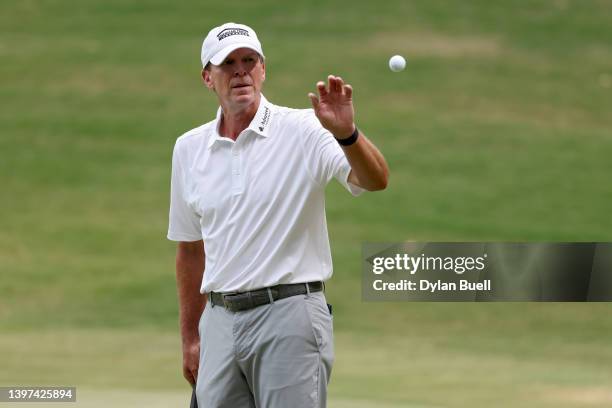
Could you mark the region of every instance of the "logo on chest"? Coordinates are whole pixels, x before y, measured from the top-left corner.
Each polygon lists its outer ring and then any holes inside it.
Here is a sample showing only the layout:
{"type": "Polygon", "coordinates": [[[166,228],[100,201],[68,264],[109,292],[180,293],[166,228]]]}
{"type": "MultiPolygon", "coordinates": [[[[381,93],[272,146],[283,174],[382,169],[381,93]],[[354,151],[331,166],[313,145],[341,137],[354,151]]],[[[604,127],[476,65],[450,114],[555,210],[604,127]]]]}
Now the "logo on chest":
{"type": "Polygon", "coordinates": [[[262,131],[263,131],[265,127],[268,123],[270,119],[270,110],[267,106],[265,107],[264,108],[264,112],[263,116],[259,125],[259,130],[262,131]]]}

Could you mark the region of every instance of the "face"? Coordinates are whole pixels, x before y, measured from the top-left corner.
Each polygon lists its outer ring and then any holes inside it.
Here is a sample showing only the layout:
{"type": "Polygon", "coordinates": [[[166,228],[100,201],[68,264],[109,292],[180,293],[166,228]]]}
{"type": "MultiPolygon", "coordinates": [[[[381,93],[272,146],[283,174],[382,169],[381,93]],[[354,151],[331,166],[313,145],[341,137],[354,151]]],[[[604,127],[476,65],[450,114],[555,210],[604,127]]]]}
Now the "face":
{"type": "Polygon", "coordinates": [[[262,86],[265,79],[265,65],[256,51],[246,48],[239,48],[228,55],[220,65],[209,64],[209,69],[202,70],[202,76],[207,87],[216,93],[220,101],[222,106],[234,109],[246,108],[257,101],[261,92],[262,86]]]}

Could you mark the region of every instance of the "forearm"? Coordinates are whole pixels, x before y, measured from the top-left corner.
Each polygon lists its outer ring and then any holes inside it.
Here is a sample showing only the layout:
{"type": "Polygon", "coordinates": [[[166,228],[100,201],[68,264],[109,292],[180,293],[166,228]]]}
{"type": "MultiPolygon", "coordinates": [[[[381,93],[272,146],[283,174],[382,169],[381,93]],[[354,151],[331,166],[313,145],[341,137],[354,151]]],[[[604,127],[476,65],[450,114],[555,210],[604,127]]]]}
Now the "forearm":
{"type": "Polygon", "coordinates": [[[177,250],[176,263],[176,275],[179,306],[179,314],[180,328],[183,345],[192,344],[199,340],[198,325],[199,320],[206,304],[206,295],[200,294],[200,289],[203,277],[204,265],[204,250],[202,240],[194,243],[179,243],[177,250]]]}
{"type": "Polygon", "coordinates": [[[385,189],[388,183],[388,178],[389,170],[383,155],[369,139],[359,130],[360,134],[356,142],[351,145],[342,147],[352,169],[349,181],[369,191],[373,191],[385,189]]]}

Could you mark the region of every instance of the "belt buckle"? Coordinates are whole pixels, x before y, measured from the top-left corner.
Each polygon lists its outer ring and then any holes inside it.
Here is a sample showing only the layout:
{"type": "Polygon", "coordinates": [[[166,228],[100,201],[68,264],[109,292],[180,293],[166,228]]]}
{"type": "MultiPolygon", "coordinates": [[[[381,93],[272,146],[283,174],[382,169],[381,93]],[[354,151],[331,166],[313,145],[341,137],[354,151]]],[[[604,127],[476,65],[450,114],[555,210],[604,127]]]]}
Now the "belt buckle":
{"type": "Polygon", "coordinates": [[[222,296],[223,305],[225,309],[231,310],[230,306],[231,305],[227,302],[226,297],[236,295],[240,293],[238,292],[229,292],[227,293],[223,293],[222,296]]]}
{"type": "Polygon", "coordinates": [[[226,302],[226,297],[227,296],[223,295],[223,304],[224,308],[225,308],[229,310],[229,305],[227,301],[226,302]]]}

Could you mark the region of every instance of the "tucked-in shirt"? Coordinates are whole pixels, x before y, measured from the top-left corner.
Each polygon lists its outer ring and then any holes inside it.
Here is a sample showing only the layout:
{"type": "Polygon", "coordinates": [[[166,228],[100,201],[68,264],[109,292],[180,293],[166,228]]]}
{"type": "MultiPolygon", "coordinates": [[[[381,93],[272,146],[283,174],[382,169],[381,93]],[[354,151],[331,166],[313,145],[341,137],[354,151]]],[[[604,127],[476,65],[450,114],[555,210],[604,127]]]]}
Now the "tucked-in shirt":
{"type": "Polygon", "coordinates": [[[175,241],[193,241],[204,240],[205,268],[201,292],[237,292],[262,288],[279,284],[326,280],[332,276],[332,263],[325,212],[324,188],[334,177],[354,195],[360,194],[363,190],[349,183],[348,178],[351,168],[342,150],[329,131],[323,128],[311,109],[291,109],[270,104],[262,94],[258,110],[251,123],[234,141],[219,134],[219,125],[223,109],[218,110],[216,119],[185,133],[177,139],[173,152],[168,239],[175,241]]]}

